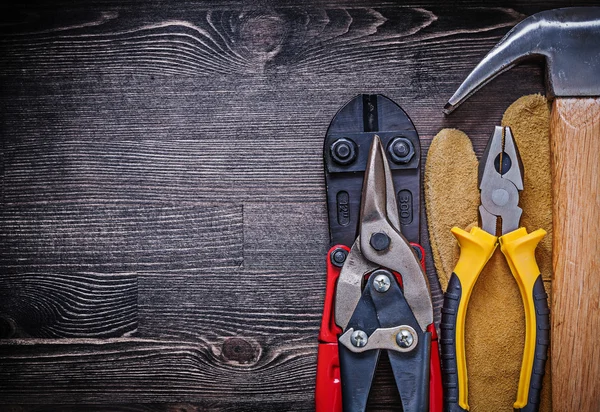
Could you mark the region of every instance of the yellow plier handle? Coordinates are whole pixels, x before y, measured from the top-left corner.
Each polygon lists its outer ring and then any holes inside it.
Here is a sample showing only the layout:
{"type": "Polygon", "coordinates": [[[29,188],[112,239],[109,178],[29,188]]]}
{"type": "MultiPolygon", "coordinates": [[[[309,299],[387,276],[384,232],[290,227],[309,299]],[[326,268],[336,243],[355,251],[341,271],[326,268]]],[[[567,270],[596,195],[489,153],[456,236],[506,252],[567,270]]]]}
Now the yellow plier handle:
{"type": "Polygon", "coordinates": [[[518,284],[524,305],[526,321],[526,330],[525,345],[516,403],[512,406],[519,411],[537,411],[539,406],[539,397],[549,342],[549,312],[547,298],[538,266],[535,259],[535,248],[546,232],[541,229],[528,234],[525,228],[520,228],[498,238],[475,226],[469,233],[459,228],[453,228],[452,232],[457,239],[461,249],[461,254],[449,282],[442,310],[441,337],[444,385],[445,410],[449,412],[468,411],[468,381],[465,350],[465,322],[468,303],[474,285],[483,268],[494,252],[499,241],[512,273],[518,284]]]}
{"type": "Polygon", "coordinates": [[[473,227],[469,233],[455,226],[451,231],[456,238],[461,249],[460,256],[449,281],[442,310],[441,331],[442,358],[445,407],[445,412],[453,412],[468,411],[468,386],[465,347],[465,323],[467,307],[472,290],[481,271],[496,249],[498,238],[477,227],[473,227]]]}
{"type": "Polygon", "coordinates": [[[517,398],[513,406],[516,411],[535,411],[539,409],[540,394],[547,356],[550,330],[548,298],[544,288],[542,278],[535,257],[535,249],[546,233],[542,228],[528,234],[525,228],[520,228],[498,238],[502,252],[506,258],[512,273],[517,282],[524,305],[526,334],[517,398]]]}

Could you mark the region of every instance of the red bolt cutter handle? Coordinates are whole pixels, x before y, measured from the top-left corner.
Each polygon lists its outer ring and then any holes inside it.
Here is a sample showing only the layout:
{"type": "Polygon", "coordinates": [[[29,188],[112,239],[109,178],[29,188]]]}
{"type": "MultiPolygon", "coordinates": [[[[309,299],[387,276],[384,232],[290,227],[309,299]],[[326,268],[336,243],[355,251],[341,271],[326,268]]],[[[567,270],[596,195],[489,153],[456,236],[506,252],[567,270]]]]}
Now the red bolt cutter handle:
{"type": "MultiPolygon", "coordinates": [[[[330,255],[336,249],[343,249],[349,253],[349,247],[342,245],[336,245],[330,249],[327,255],[327,276],[325,301],[319,337],[315,400],[316,412],[342,412],[342,400],[339,357],[338,352],[338,336],[343,332],[335,323],[334,309],[336,285],[341,269],[331,263],[330,255]]],[[[442,381],[437,333],[432,323],[427,329],[432,335],[430,362],[430,412],[443,412],[443,402],[442,381]]],[[[421,265],[425,270],[425,256],[424,249],[416,243],[410,243],[414,247],[419,248],[421,252],[421,265]]]]}
{"type": "Polygon", "coordinates": [[[338,337],[342,332],[341,328],[336,325],[335,320],[334,311],[336,284],[342,268],[333,265],[330,258],[332,252],[337,249],[342,249],[349,253],[349,247],[342,245],[336,245],[330,249],[327,255],[327,270],[326,293],[319,338],[315,400],[316,404],[316,412],[342,412],[342,403],[341,386],[338,351],[338,337]]]}

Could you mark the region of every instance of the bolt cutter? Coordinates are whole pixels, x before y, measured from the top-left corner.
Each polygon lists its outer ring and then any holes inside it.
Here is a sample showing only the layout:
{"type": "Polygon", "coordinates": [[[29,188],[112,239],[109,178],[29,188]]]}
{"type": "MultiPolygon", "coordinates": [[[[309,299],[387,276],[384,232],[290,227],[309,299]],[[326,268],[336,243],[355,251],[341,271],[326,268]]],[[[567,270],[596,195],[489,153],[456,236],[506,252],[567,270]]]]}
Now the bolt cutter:
{"type": "Polygon", "coordinates": [[[444,398],[445,410],[451,412],[469,410],[468,399],[468,388],[465,349],[465,321],[468,302],[475,283],[484,266],[493,254],[498,244],[507,261],[511,271],[518,284],[525,310],[526,330],[525,344],[516,401],[513,406],[515,410],[537,412],[549,341],[549,313],[547,297],[534,253],[537,245],[546,233],[542,228],[528,234],[525,228],[519,226],[522,210],[519,206],[519,191],[523,190],[523,167],[510,127],[496,127],[488,143],[479,167],[479,184],[481,203],[479,210],[481,227],[473,227],[469,233],[456,227],[451,230],[461,247],[460,256],[448,285],[442,310],[441,337],[444,384],[444,398]],[[496,236],[498,222],[501,227],[501,236],[496,236]]]}
{"type": "Polygon", "coordinates": [[[357,236],[351,248],[341,245],[333,246],[329,252],[327,290],[318,357],[316,407],[317,412],[364,411],[381,351],[386,349],[404,412],[441,411],[441,378],[437,338],[433,322],[433,310],[429,287],[423,268],[423,250],[419,246],[421,258],[402,234],[396,193],[385,150],[378,135],[373,135],[364,176],[357,236]]]}

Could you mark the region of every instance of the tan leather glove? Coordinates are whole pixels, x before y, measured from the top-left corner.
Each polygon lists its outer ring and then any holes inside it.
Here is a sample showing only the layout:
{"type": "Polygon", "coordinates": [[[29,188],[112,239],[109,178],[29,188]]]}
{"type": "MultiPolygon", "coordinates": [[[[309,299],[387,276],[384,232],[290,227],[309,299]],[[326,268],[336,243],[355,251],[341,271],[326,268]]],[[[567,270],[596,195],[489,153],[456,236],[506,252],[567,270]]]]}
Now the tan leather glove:
{"type": "MultiPolygon", "coordinates": [[[[512,411],[517,392],[525,335],[524,309],[519,290],[502,253],[498,249],[485,267],[476,283],[469,302],[466,320],[466,350],[470,411],[512,411]]],[[[431,246],[440,283],[445,291],[460,252],[458,245],[450,230],[454,225],[467,230],[478,223],[478,208],[480,201],[477,178],[478,163],[469,138],[460,130],[443,128],[433,140],[428,153],[425,170],[425,197],[431,246]]],[[[504,114],[502,126],[510,126],[523,162],[524,174],[524,189],[520,195],[520,206],[523,210],[521,225],[531,232],[541,227],[549,232],[536,249],[536,257],[548,294],[551,280],[552,208],[549,135],[550,112],[547,100],[542,95],[529,95],[521,98],[511,105],[504,114]]],[[[547,362],[540,411],[551,411],[549,362],[547,362]]],[[[490,136],[496,125],[490,124],[490,136]]]]}

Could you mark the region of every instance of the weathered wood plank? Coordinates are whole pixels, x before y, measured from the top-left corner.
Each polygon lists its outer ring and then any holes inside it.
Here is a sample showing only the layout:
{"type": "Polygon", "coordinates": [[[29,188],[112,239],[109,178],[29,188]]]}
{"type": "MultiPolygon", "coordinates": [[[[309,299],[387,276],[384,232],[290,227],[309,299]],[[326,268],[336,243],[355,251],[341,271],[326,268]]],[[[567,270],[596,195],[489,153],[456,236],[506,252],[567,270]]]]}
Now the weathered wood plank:
{"type": "MultiPolygon", "coordinates": [[[[143,404],[109,404],[105,405],[97,404],[87,404],[77,405],[61,404],[48,406],[32,405],[0,405],[0,409],[4,412],[79,412],[83,411],[90,412],[196,412],[200,411],[205,412],[236,411],[245,412],[282,412],[293,411],[297,412],[304,411],[309,412],[314,410],[314,403],[309,401],[288,401],[276,400],[258,403],[241,399],[237,401],[230,399],[223,399],[189,403],[171,403],[159,404],[155,403],[143,404]]],[[[388,409],[380,409],[381,412],[388,409]]]]}
{"type": "MultiPolygon", "coordinates": [[[[168,200],[212,202],[216,199],[271,202],[275,198],[288,202],[322,202],[323,177],[321,144],[330,119],[344,102],[360,92],[383,92],[402,105],[412,117],[427,147],[428,141],[442,126],[459,126],[482,136],[490,131],[479,110],[465,110],[445,119],[439,110],[471,66],[523,15],[511,9],[473,8],[468,19],[462,19],[463,9],[438,6],[431,9],[389,6],[375,7],[298,7],[252,11],[214,10],[189,5],[137,17],[102,6],[54,16],[52,11],[39,23],[12,26],[0,44],[5,56],[0,66],[0,74],[13,79],[2,88],[3,119],[7,130],[5,142],[4,199],[6,203],[115,201],[168,200]]],[[[541,71],[535,66],[525,66],[491,84],[486,93],[473,98],[469,107],[484,107],[488,118],[499,119],[506,105],[524,93],[542,91],[541,71]]]]}
{"type": "Polygon", "coordinates": [[[5,206],[0,211],[0,220],[2,224],[0,262],[5,272],[20,273],[31,271],[69,272],[88,271],[111,273],[122,271],[184,270],[194,268],[238,267],[242,262],[243,236],[241,207],[229,204],[213,205],[180,205],[112,204],[95,203],[84,205],[67,205],[5,206]]]}
{"type": "Polygon", "coordinates": [[[66,339],[59,341],[29,340],[10,340],[0,343],[0,390],[3,395],[2,403],[12,404],[27,399],[35,403],[60,403],[69,398],[69,403],[113,403],[117,398],[121,403],[151,402],[189,402],[241,398],[254,404],[278,402],[283,398],[292,402],[308,402],[312,400],[312,388],[314,384],[314,367],[316,360],[316,343],[294,342],[269,347],[261,346],[258,350],[258,356],[250,362],[243,363],[223,357],[223,344],[206,341],[198,341],[194,343],[130,339],[82,340],[66,339]]]}
{"type": "Polygon", "coordinates": [[[0,321],[4,326],[0,338],[24,338],[29,337],[52,338],[107,338],[133,335],[137,330],[137,307],[138,301],[137,276],[131,273],[111,274],[78,272],[69,274],[61,273],[38,273],[12,274],[3,273],[0,277],[0,321]]]}
{"type": "Polygon", "coordinates": [[[274,342],[289,340],[317,341],[325,290],[325,279],[321,273],[284,270],[225,270],[189,271],[183,275],[175,273],[139,275],[139,319],[138,334],[142,337],[181,339],[193,341],[205,339],[222,339],[238,336],[247,336],[274,342]]]}
{"type": "MultiPolygon", "coordinates": [[[[325,199],[320,203],[253,203],[244,205],[244,267],[253,269],[272,270],[279,269],[285,272],[289,271],[308,270],[319,271],[324,274],[326,269],[325,261],[330,242],[329,238],[325,199]]],[[[322,196],[324,199],[324,192],[320,191],[322,196]]]]}
{"type": "MultiPolygon", "coordinates": [[[[449,48],[462,51],[458,63],[472,53],[481,52],[490,39],[484,36],[468,39],[472,34],[486,34],[498,29],[505,31],[526,16],[510,8],[492,7],[476,7],[466,10],[454,6],[404,7],[389,4],[369,7],[369,1],[360,6],[319,5],[310,7],[257,7],[252,10],[233,7],[226,9],[209,9],[190,3],[156,12],[152,15],[133,14],[131,10],[119,10],[110,5],[91,7],[87,5],[72,6],[68,12],[60,9],[46,9],[43,20],[36,16],[19,16],[25,20],[4,28],[13,36],[5,39],[10,48],[3,65],[7,71],[18,71],[18,67],[26,65],[32,74],[74,73],[83,69],[122,73],[142,72],[198,76],[215,74],[230,75],[260,74],[282,68],[304,72],[308,69],[330,72],[355,71],[360,64],[396,66],[400,63],[413,63],[414,53],[402,53],[418,42],[431,43],[427,50],[430,59],[438,54],[447,58],[449,48]],[[460,48],[469,39],[469,51],[460,48]],[[391,54],[399,60],[390,61],[386,58],[391,54]],[[470,19],[460,19],[468,11],[470,19]],[[32,47],[37,53],[26,53],[32,47]]],[[[423,77],[413,76],[418,82],[423,77]]]]}

